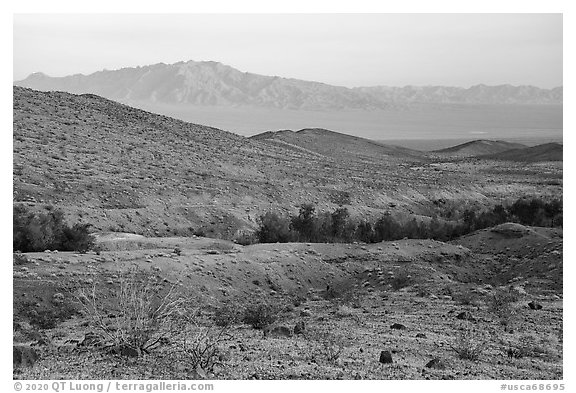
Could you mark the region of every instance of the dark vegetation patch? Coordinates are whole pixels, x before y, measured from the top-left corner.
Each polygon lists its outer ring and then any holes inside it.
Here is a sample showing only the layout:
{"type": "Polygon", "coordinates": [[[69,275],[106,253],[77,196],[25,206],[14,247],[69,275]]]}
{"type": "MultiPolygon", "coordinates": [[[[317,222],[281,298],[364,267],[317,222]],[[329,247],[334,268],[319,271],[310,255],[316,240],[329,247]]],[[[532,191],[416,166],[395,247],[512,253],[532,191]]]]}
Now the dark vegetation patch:
{"type": "Polygon", "coordinates": [[[46,207],[46,211],[42,212],[33,212],[23,205],[14,205],[13,210],[13,250],[17,250],[21,252],[38,252],[46,250],[72,251],[85,252],[94,247],[94,238],[88,231],[90,224],[82,224],[78,223],[70,226],[64,222],[64,213],[50,206],[46,207]]]}
{"type": "Polygon", "coordinates": [[[387,213],[374,222],[365,219],[353,220],[346,207],[339,207],[332,212],[317,213],[314,205],[310,204],[301,205],[298,215],[284,217],[274,212],[266,213],[259,218],[259,227],[254,236],[262,243],[289,242],[313,242],[344,243],[356,241],[371,243],[409,238],[418,239],[433,239],[443,241],[448,241],[477,230],[487,228],[507,222],[515,222],[525,225],[545,227],[561,227],[563,223],[563,211],[562,200],[555,199],[548,202],[538,198],[519,199],[509,206],[497,205],[491,209],[478,211],[470,209],[464,210],[460,216],[448,221],[433,217],[429,222],[419,221],[415,218],[404,221],[399,221],[387,213]]]}

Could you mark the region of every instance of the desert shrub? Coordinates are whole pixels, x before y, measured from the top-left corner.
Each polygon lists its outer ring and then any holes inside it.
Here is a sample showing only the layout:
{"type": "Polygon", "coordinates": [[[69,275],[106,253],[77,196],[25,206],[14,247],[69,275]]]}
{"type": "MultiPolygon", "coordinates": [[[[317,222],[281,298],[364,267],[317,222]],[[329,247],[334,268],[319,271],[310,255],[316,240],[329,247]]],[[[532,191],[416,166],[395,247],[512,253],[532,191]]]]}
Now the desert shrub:
{"type": "Polygon", "coordinates": [[[223,363],[221,362],[224,352],[223,345],[232,338],[225,325],[217,329],[210,327],[201,327],[197,326],[191,334],[187,334],[181,346],[180,352],[183,354],[183,362],[189,364],[194,371],[199,368],[205,372],[213,372],[215,366],[223,363]]]}
{"type": "Polygon", "coordinates": [[[94,247],[94,237],[87,231],[91,224],[75,224],[71,227],[64,226],[63,231],[63,236],[61,241],[61,245],[59,249],[64,250],[80,252],[86,252],[94,247]]]}
{"type": "Polygon", "coordinates": [[[510,325],[513,321],[515,317],[516,313],[516,309],[513,304],[515,302],[519,300],[518,296],[515,292],[508,290],[498,290],[490,297],[488,305],[488,310],[493,314],[499,318],[501,325],[506,326],[510,325]]]}
{"type": "Polygon", "coordinates": [[[88,232],[89,224],[76,224],[71,227],[64,222],[64,215],[62,211],[48,207],[45,213],[35,213],[30,211],[26,206],[16,204],[13,208],[13,249],[25,252],[43,251],[47,249],[53,250],[85,252],[94,246],[94,237],[88,232]]]}
{"type": "Polygon", "coordinates": [[[346,338],[342,335],[335,333],[328,328],[324,327],[321,328],[311,329],[306,332],[306,338],[317,345],[317,353],[330,363],[335,363],[340,357],[343,351],[348,345],[346,338]]]}
{"type": "Polygon", "coordinates": [[[324,299],[332,302],[335,304],[346,304],[350,305],[355,308],[359,308],[361,305],[361,301],[358,287],[356,281],[352,279],[343,279],[331,283],[328,287],[324,294],[324,299]]]}
{"type": "Polygon", "coordinates": [[[78,311],[73,303],[66,301],[59,304],[54,304],[48,307],[46,306],[39,306],[34,302],[27,302],[20,304],[18,314],[22,317],[27,319],[31,325],[39,329],[54,329],[59,323],[69,319],[78,314],[78,311]]]}
{"type": "Polygon", "coordinates": [[[15,266],[24,265],[30,263],[30,261],[26,256],[21,253],[13,253],[13,265],[15,266]]]}
{"type": "Polygon", "coordinates": [[[256,232],[256,236],[261,243],[289,242],[293,240],[293,234],[291,233],[289,221],[275,213],[269,212],[259,217],[260,226],[256,232]]]}
{"type": "Polygon", "coordinates": [[[544,339],[540,339],[532,334],[523,334],[514,342],[502,342],[503,344],[502,350],[508,357],[517,359],[527,357],[548,357],[552,355],[551,343],[544,339]]]}
{"type": "Polygon", "coordinates": [[[257,233],[253,233],[241,232],[234,238],[234,242],[241,245],[245,246],[255,244],[259,242],[259,237],[257,233]]]}
{"type": "Polygon", "coordinates": [[[453,299],[458,303],[462,305],[473,305],[477,304],[479,298],[477,294],[473,292],[465,290],[464,290],[453,295],[453,299]]]}
{"type": "Polygon", "coordinates": [[[411,285],[413,280],[411,276],[405,272],[398,272],[391,281],[391,285],[394,290],[399,290],[406,287],[411,285]]]}
{"type": "Polygon", "coordinates": [[[182,327],[190,315],[183,296],[177,293],[175,284],[166,291],[154,276],[139,276],[134,270],[121,275],[120,283],[113,296],[109,297],[94,284],[91,288],[80,289],[75,296],[90,319],[93,326],[101,332],[112,348],[121,349],[127,348],[135,351],[139,354],[146,353],[178,336],[183,331],[182,327]],[[117,315],[111,321],[108,317],[111,307],[117,315]],[[106,304],[106,298],[114,304],[106,304]]]}
{"type": "Polygon", "coordinates": [[[242,321],[243,317],[242,310],[237,307],[237,306],[229,304],[224,304],[216,308],[213,318],[215,324],[220,327],[227,327],[242,321]]]}
{"type": "Polygon", "coordinates": [[[250,325],[255,329],[263,329],[272,324],[277,320],[281,307],[279,304],[265,300],[261,300],[247,305],[244,310],[242,321],[243,322],[250,325]]]}
{"type": "Polygon", "coordinates": [[[450,347],[457,353],[460,359],[476,361],[478,360],[484,349],[485,343],[481,335],[469,327],[464,327],[464,328],[457,337],[454,342],[450,347]]]}

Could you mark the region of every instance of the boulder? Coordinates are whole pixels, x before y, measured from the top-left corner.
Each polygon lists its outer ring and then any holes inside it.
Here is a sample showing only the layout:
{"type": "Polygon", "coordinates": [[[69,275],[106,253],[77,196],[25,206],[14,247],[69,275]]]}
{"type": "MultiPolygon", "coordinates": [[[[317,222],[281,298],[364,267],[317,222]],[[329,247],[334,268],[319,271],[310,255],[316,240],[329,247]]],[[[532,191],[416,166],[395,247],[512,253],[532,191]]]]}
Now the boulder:
{"type": "Polygon", "coordinates": [[[393,363],[392,355],[391,352],[387,351],[381,351],[379,359],[379,362],[385,364],[389,364],[393,363]]]}
{"type": "Polygon", "coordinates": [[[443,360],[437,357],[429,361],[425,366],[426,368],[430,368],[439,370],[443,370],[447,367],[446,366],[443,360]]]}
{"type": "Polygon", "coordinates": [[[296,323],[293,330],[294,334],[298,335],[299,334],[304,334],[305,330],[305,325],[304,321],[300,321],[296,323]]]}
{"type": "Polygon", "coordinates": [[[534,301],[532,301],[528,303],[529,308],[533,310],[538,310],[542,309],[542,305],[534,301]]]}

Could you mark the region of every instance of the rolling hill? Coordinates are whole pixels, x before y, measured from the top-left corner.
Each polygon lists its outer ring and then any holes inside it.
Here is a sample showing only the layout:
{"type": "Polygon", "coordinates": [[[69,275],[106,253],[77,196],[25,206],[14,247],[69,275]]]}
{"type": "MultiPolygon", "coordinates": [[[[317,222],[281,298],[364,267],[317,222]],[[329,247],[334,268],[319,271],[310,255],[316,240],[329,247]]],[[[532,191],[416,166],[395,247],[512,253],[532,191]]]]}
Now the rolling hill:
{"type": "Polygon", "coordinates": [[[539,145],[529,148],[508,150],[503,152],[481,156],[482,159],[491,159],[507,161],[526,162],[538,162],[559,161],[563,161],[563,145],[556,143],[548,143],[546,144],[539,145]]]}
{"type": "Polygon", "coordinates": [[[415,159],[422,158],[423,154],[417,151],[405,148],[390,145],[354,136],[344,134],[324,129],[312,128],[297,131],[285,130],[267,132],[250,137],[251,139],[286,147],[315,153],[328,158],[337,159],[346,159],[356,160],[361,159],[371,161],[371,160],[394,159],[405,159],[409,157],[415,159]]]}
{"type": "Polygon", "coordinates": [[[522,149],[527,146],[517,143],[512,143],[503,141],[481,140],[475,140],[455,146],[435,151],[435,153],[445,154],[450,156],[467,157],[499,153],[513,149],[522,149]]]}

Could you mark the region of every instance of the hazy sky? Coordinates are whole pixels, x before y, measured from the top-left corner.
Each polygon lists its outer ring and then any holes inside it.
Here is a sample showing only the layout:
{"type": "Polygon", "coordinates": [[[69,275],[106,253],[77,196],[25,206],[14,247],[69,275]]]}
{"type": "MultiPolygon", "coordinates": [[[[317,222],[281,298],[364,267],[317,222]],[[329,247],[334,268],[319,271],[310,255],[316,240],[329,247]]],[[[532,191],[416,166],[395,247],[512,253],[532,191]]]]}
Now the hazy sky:
{"type": "Polygon", "coordinates": [[[558,14],[279,14],[141,15],[119,14],[17,14],[14,18],[14,80],[22,79],[31,73],[40,71],[52,76],[60,76],[163,62],[168,63],[191,60],[213,60],[235,67],[242,71],[317,81],[350,87],[376,85],[446,85],[466,87],[481,83],[492,85],[498,84],[531,85],[548,88],[562,85],[562,16],[558,14]]]}

